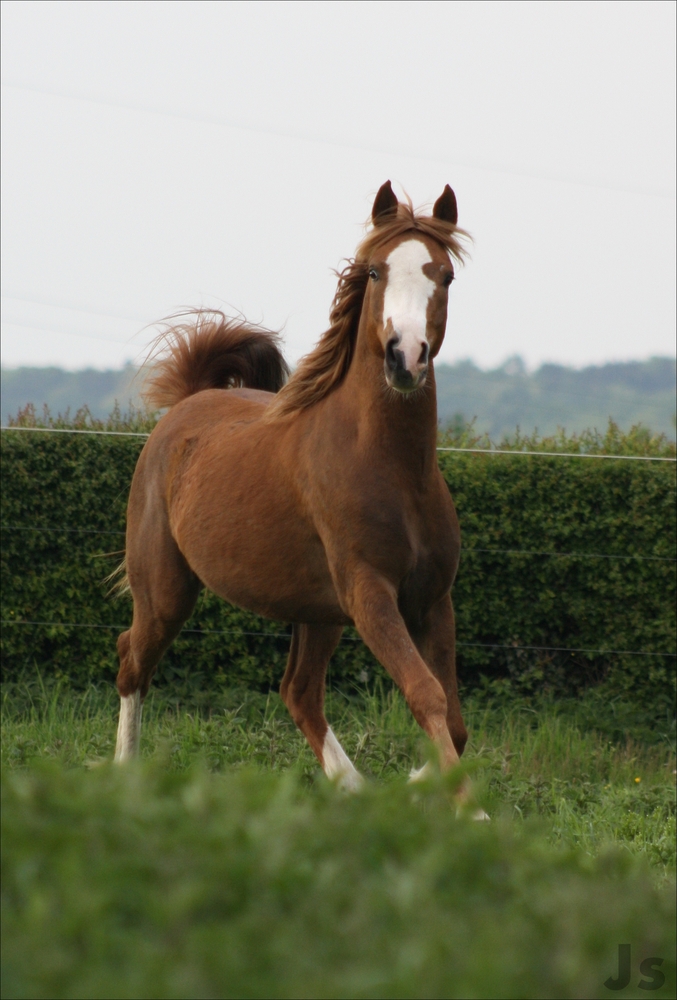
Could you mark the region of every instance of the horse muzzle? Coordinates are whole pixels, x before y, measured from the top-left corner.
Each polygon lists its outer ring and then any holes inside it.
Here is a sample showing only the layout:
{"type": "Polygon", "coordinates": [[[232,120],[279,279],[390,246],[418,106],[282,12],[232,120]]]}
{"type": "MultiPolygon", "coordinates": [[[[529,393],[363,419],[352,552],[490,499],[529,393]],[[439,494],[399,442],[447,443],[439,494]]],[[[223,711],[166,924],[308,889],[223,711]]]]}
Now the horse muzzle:
{"type": "Polygon", "coordinates": [[[408,367],[405,353],[399,347],[400,337],[393,337],[387,342],[384,361],[384,369],[386,380],[389,386],[405,394],[412,392],[420,388],[425,382],[428,370],[429,346],[427,342],[422,343],[420,354],[416,362],[408,367]]]}

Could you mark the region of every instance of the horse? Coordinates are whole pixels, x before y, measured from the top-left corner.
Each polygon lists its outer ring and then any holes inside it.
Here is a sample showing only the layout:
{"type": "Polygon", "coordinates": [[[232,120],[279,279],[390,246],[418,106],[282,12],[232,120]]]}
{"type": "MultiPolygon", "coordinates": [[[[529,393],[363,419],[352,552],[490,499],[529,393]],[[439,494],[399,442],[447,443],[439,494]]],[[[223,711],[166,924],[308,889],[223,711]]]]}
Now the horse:
{"type": "Polygon", "coordinates": [[[460,559],[460,529],[452,498],[437,466],[437,416],[434,363],[445,336],[449,289],[465,252],[454,192],[447,184],[429,216],[414,210],[410,201],[399,202],[388,181],[378,190],[371,213],[371,227],[339,276],[328,328],[290,377],[275,333],[216,312],[199,311],[165,329],[146,390],[150,405],[167,409],[149,437],[138,460],[129,495],[123,581],[133,597],[132,625],[118,637],[120,710],[115,761],[124,761],[138,754],[142,706],[158,663],[192,612],[203,586],[234,605],[292,626],[291,645],[279,693],[327,776],[351,791],[363,782],[323,714],[327,667],[345,626],[352,625],[401,690],[416,721],[436,746],[443,771],[456,766],[468,740],[457,689],[454,614],[450,592],[460,559]]]}

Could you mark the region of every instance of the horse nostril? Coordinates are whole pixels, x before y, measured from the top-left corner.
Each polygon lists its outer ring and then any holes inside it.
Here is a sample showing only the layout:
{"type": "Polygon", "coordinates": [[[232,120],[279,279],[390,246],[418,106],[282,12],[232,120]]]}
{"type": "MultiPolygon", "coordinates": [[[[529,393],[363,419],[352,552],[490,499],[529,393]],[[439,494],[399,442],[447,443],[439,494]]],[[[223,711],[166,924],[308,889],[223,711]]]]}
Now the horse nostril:
{"type": "Polygon", "coordinates": [[[426,341],[422,345],[422,349],[418,361],[419,365],[426,365],[428,361],[429,355],[429,345],[426,341]]]}
{"type": "Polygon", "coordinates": [[[396,349],[396,346],[399,342],[399,338],[395,337],[388,340],[385,350],[385,359],[386,365],[391,372],[395,372],[399,368],[404,368],[402,352],[396,349]]]}

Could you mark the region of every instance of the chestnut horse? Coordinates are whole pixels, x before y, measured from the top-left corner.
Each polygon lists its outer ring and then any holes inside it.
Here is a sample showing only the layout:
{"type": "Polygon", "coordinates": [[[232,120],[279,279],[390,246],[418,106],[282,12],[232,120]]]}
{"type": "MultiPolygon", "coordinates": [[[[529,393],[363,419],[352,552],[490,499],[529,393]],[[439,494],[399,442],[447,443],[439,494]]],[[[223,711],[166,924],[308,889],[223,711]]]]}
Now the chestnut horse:
{"type": "Polygon", "coordinates": [[[133,623],[118,639],[120,715],[115,758],[121,762],[138,752],[142,704],[159,661],[191,614],[202,586],[246,610],[293,625],[290,652],[280,694],[327,775],[352,789],[362,780],[326,721],[323,708],[326,670],[344,627],[351,623],[400,688],[417,722],[437,746],[443,769],[456,764],[467,740],[457,692],[454,617],[450,593],[459,561],[460,531],[453,503],[437,465],[437,418],[434,361],[444,339],[453,262],[463,257],[455,195],[448,185],[428,217],[397,201],[389,181],[378,192],[372,210],[373,226],[340,277],[326,333],[289,379],[274,333],[210,312],[169,328],[146,394],[156,407],[169,407],[144,446],[135,471],[129,498],[124,582],[134,598],[133,623]]]}

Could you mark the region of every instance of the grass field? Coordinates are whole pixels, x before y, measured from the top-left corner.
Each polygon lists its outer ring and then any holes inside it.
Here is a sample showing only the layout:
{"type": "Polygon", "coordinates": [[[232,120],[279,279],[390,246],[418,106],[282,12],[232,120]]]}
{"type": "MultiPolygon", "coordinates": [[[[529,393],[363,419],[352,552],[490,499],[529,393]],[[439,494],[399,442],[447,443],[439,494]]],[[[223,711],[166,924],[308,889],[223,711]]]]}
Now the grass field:
{"type": "Polygon", "coordinates": [[[141,763],[130,767],[94,766],[112,753],[117,707],[113,691],[93,689],[83,693],[22,684],[6,686],[3,704],[2,748],[3,762],[3,997],[598,997],[613,993],[603,982],[616,974],[619,944],[631,944],[631,980],[619,996],[675,995],[674,928],[675,758],[669,730],[622,725],[623,706],[539,703],[469,697],[465,704],[471,739],[462,767],[472,776],[476,799],[492,816],[491,823],[474,823],[451,804],[454,776],[415,786],[405,784],[410,769],[430,753],[399,694],[331,695],[327,715],[368,783],[363,793],[346,797],[326,782],[278,698],[233,690],[213,697],[211,707],[174,707],[160,689],[146,703],[141,763]],[[652,973],[645,959],[664,959],[652,973]]]}

